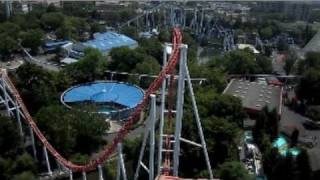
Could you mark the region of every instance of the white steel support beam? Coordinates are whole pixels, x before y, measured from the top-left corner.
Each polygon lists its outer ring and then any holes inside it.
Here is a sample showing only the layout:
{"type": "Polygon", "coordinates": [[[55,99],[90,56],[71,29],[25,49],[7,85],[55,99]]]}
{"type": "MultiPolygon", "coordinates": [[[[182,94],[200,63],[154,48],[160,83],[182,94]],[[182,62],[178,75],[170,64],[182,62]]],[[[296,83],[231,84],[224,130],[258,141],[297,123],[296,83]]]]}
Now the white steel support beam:
{"type": "Polygon", "coordinates": [[[73,174],[72,170],[69,170],[69,180],[73,180],[73,174]]]}
{"type": "Polygon", "coordinates": [[[16,116],[18,124],[19,130],[21,137],[25,136],[24,135],[21,121],[21,117],[19,111],[19,107],[17,101],[15,103],[16,116]]]}
{"type": "Polygon", "coordinates": [[[202,145],[193,141],[180,137],[180,141],[190,144],[194,146],[202,148],[202,145]]]}
{"type": "Polygon", "coordinates": [[[102,166],[100,164],[97,166],[99,175],[99,180],[104,180],[102,168],[102,166]]]}
{"type": "Polygon", "coordinates": [[[120,170],[117,174],[117,178],[121,179],[120,178],[122,173],[122,176],[123,180],[127,180],[126,170],[123,157],[122,150],[122,145],[120,142],[118,145],[118,170],[120,170]]]}
{"type": "Polygon", "coordinates": [[[29,128],[31,140],[33,153],[34,158],[37,160],[37,152],[35,144],[35,140],[33,131],[31,126],[29,124],[29,128]]]}
{"type": "Polygon", "coordinates": [[[139,176],[140,167],[142,166],[148,173],[149,175],[149,180],[153,180],[154,178],[154,169],[155,141],[155,132],[156,112],[156,96],[153,94],[150,95],[151,101],[151,108],[150,113],[144,133],[144,136],[141,149],[140,152],[137,166],[134,177],[134,180],[138,180],[139,176]],[[149,142],[150,147],[149,156],[149,167],[146,167],[142,161],[144,154],[145,149],[149,135],[150,135],[149,142]]]}
{"type": "MultiPolygon", "coordinates": [[[[138,162],[134,177],[134,180],[138,180],[139,174],[140,169],[142,161],[144,154],[145,149],[147,141],[150,131],[150,121],[147,121],[146,126],[144,131],[144,135],[141,148],[140,150],[138,162]]],[[[149,117],[150,119],[150,116],[149,117]]]]}
{"type": "MultiPolygon", "coordinates": [[[[161,104],[160,115],[159,130],[158,155],[157,172],[158,175],[161,174],[162,157],[162,153],[161,151],[163,147],[163,128],[164,124],[165,108],[165,102],[166,84],[166,79],[165,77],[162,83],[161,94],[161,104]]],[[[163,69],[167,64],[167,52],[166,50],[168,45],[166,44],[165,43],[163,50],[163,69]]]]}
{"type": "Polygon", "coordinates": [[[52,176],[52,172],[50,164],[47,150],[45,146],[43,146],[43,150],[45,158],[47,169],[49,177],[50,176],[52,176]]]}
{"type": "Polygon", "coordinates": [[[192,101],[192,104],[197,126],[199,135],[200,135],[201,144],[203,148],[203,151],[205,158],[207,166],[207,169],[209,173],[210,179],[213,179],[213,175],[211,166],[209,157],[205,140],[203,132],[199,114],[197,106],[193,89],[189,72],[187,65],[187,63],[184,63],[184,67],[186,74],[187,81],[188,87],[190,93],[189,94],[192,101]]]}
{"type": "MultiPolygon", "coordinates": [[[[7,92],[5,87],[8,87],[7,83],[6,83],[3,78],[1,81],[2,83],[0,84],[0,88],[4,93],[4,100],[1,96],[1,101],[2,99],[3,103],[5,103],[8,115],[9,117],[11,114],[11,110],[17,109],[15,108],[11,109],[9,106],[9,102],[13,104],[17,103],[16,102],[16,101],[12,99],[12,98],[7,92]],[[5,92],[6,90],[6,94],[5,92]],[[7,102],[6,100],[7,98],[7,102]]],[[[19,113],[21,117],[25,118],[24,114],[22,113],[20,109],[18,109],[19,113]]]]}
{"type": "Polygon", "coordinates": [[[184,82],[185,74],[184,65],[186,60],[187,54],[187,47],[186,45],[182,45],[180,49],[180,54],[179,73],[178,85],[177,96],[177,101],[176,108],[177,112],[175,124],[175,132],[174,136],[175,136],[173,159],[173,174],[174,176],[178,176],[179,161],[180,151],[180,140],[182,125],[183,108],[184,100],[184,94],[185,80],[184,82]]]}
{"type": "Polygon", "coordinates": [[[87,180],[86,173],[84,170],[82,173],[82,176],[83,180],[87,180]]]}
{"type": "Polygon", "coordinates": [[[7,115],[10,116],[9,105],[8,101],[8,97],[5,81],[3,77],[1,83],[2,81],[2,88],[4,96],[4,101],[7,111],[7,115]]]}
{"type": "Polygon", "coordinates": [[[150,95],[151,100],[151,104],[150,119],[150,140],[149,138],[150,142],[149,161],[149,180],[154,180],[154,163],[155,139],[155,130],[156,112],[156,96],[153,94],[150,95]]]}

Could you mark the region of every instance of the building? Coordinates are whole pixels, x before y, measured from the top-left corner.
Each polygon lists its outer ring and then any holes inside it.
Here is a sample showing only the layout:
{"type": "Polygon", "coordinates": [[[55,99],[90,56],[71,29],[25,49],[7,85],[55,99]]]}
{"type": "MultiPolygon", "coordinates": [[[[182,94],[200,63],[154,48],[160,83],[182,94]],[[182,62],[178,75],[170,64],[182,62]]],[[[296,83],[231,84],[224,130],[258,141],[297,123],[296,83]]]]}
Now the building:
{"type": "Polygon", "coordinates": [[[108,54],[112,48],[122,47],[126,46],[130,48],[136,48],[138,45],[137,41],[134,40],[124,35],[113,32],[106,32],[104,33],[95,33],[94,35],[94,39],[89,40],[85,42],[81,43],[74,44],[71,51],[70,51],[69,55],[74,58],[79,58],[83,56],[84,54],[84,50],[87,48],[95,48],[105,55],[109,55],[108,54]]]}
{"type": "Polygon", "coordinates": [[[252,51],[253,51],[254,54],[260,54],[260,53],[253,45],[249,44],[237,44],[237,48],[241,50],[243,50],[247,48],[248,48],[252,51]]]}
{"type": "Polygon", "coordinates": [[[48,53],[53,52],[54,52],[59,48],[64,46],[64,45],[72,43],[71,41],[55,41],[49,40],[51,41],[47,41],[43,46],[43,50],[48,53]]]}
{"type": "Polygon", "coordinates": [[[265,83],[251,82],[246,80],[238,79],[232,79],[226,88],[223,93],[231,95],[240,98],[242,101],[242,105],[249,115],[254,115],[258,113],[260,111],[266,106],[270,109],[276,109],[280,118],[281,114],[282,104],[282,92],[283,90],[281,86],[269,85],[265,83]]]}

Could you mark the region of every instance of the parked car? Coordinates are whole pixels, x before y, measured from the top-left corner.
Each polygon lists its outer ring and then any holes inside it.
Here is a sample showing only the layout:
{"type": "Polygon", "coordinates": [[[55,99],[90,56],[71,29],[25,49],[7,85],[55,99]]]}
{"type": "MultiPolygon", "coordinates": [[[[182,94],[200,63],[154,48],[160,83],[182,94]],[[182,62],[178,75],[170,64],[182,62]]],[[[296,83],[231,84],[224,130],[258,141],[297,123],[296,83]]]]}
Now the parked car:
{"type": "Polygon", "coordinates": [[[311,130],[319,130],[320,128],[320,124],[312,121],[306,121],[302,123],[304,124],[303,125],[306,129],[311,130]]]}

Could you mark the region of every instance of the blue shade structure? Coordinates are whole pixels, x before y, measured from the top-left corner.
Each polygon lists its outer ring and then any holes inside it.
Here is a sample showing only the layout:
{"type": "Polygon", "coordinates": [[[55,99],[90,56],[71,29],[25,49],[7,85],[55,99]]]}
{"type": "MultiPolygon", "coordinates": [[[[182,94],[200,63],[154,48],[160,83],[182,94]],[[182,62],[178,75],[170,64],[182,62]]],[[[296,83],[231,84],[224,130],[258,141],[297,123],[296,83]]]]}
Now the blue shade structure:
{"type": "Polygon", "coordinates": [[[103,113],[109,116],[109,118],[117,120],[125,120],[129,116],[132,111],[142,99],[144,94],[143,90],[140,88],[131,84],[115,82],[99,81],[96,82],[88,83],[78,85],[70,88],[63,93],[61,97],[61,102],[68,107],[71,108],[72,105],[84,103],[91,103],[99,106],[99,113],[103,113]]]}

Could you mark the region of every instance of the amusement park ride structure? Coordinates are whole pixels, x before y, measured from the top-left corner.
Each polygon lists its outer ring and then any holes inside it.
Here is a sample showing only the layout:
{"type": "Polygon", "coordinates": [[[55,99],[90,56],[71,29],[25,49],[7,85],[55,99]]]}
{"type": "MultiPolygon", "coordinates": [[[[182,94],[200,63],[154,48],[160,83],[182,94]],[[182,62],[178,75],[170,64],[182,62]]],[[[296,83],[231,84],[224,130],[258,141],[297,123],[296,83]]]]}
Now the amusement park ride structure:
{"type": "Polygon", "coordinates": [[[173,176],[178,179],[179,171],[180,141],[202,148],[209,174],[209,178],[213,179],[208,153],[195,98],[189,72],[187,65],[187,45],[182,44],[182,34],[179,28],[174,28],[173,33],[172,44],[166,43],[164,47],[163,64],[163,69],[145,92],[143,99],[138,105],[135,110],[127,120],[110,144],[106,145],[96,158],[83,165],[76,164],[64,158],[48,141],[32,118],[18,92],[5,70],[1,70],[0,87],[0,102],[5,105],[8,115],[14,117],[17,121],[21,136],[30,136],[33,153],[34,157],[37,158],[37,149],[35,144],[36,138],[42,146],[48,173],[48,177],[53,175],[49,159],[55,159],[59,167],[68,172],[70,179],[73,179],[73,172],[82,172],[83,179],[86,180],[86,173],[97,169],[99,173],[99,179],[103,180],[103,174],[102,167],[105,161],[107,160],[118,151],[118,168],[117,179],[127,179],[121,143],[125,139],[133,125],[139,121],[140,114],[144,109],[149,107],[148,105],[151,99],[150,114],[146,121],[146,126],[138,163],[134,178],[139,180],[139,175],[140,167],[143,167],[149,175],[149,180],[165,175],[166,177],[173,176]],[[191,99],[195,119],[201,143],[199,143],[188,140],[181,136],[185,87],[186,85],[191,99]],[[157,121],[156,114],[156,92],[161,86],[161,104],[159,126],[159,138],[157,156],[155,153],[155,140],[156,136],[155,125],[157,121]],[[142,161],[148,137],[149,139],[149,168],[142,161]],[[176,94],[177,98],[176,103],[176,110],[173,110],[173,105],[175,85],[175,79],[178,85],[176,94]],[[178,63],[179,65],[179,76],[174,75],[178,63]],[[25,124],[29,129],[28,133],[23,132],[25,124]],[[166,96],[168,96],[168,107],[166,110],[166,96]],[[172,132],[165,127],[174,127],[172,132]],[[169,125],[164,126],[165,123],[169,125]]]}

